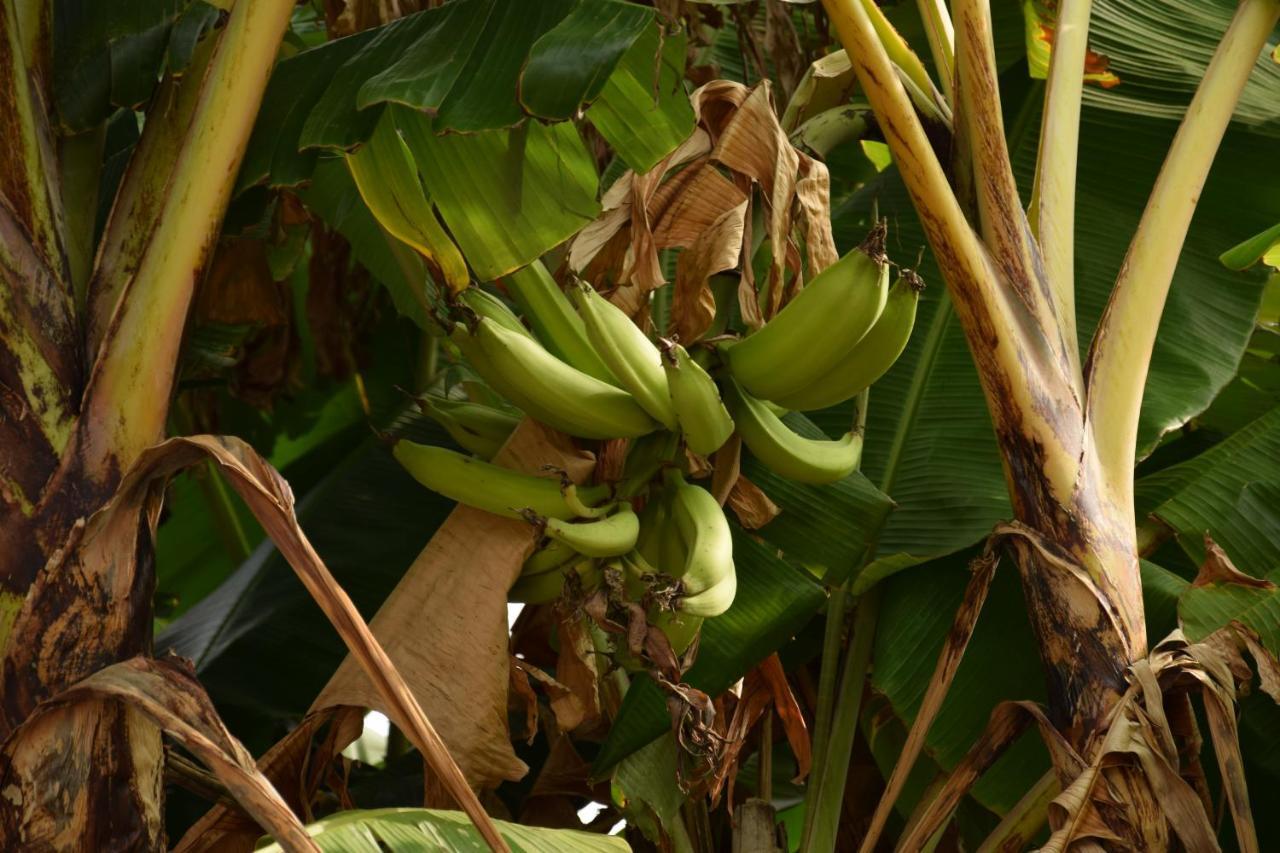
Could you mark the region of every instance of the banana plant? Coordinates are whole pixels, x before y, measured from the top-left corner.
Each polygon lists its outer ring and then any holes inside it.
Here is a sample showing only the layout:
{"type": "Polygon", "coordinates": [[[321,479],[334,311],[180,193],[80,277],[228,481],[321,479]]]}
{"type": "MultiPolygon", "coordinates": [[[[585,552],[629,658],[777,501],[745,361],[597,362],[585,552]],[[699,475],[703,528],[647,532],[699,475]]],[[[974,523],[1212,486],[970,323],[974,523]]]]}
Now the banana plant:
{"type": "MultiPolygon", "coordinates": [[[[1059,5],[1048,71],[1034,193],[1025,211],[1015,182],[1000,103],[990,7],[982,0],[919,4],[939,81],[936,86],[911,48],[892,31],[874,4],[860,0],[824,0],[824,4],[881,127],[944,277],[981,380],[998,442],[1017,525],[1001,535],[1018,567],[1047,677],[1050,734],[1075,757],[1069,760],[1051,743],[1063,788],[1076,784],[1077,798],[1056,813],[1054,842],[1070,844],[1083,820],[1101,820],[1108,835],[1138,848],[1165,849],[1174,837],[1194,848],[1213,818],[1202,810],[1188,818],[1150,764],[1104,768],[1106,757],[1128,749],[1160,753],[1164,730],[1125,735],[1137,714],[1130,669],[1147,665],[1153,644],[1146,634],[1134,499],[1134,471],[1142,395],[1160,316],[1198,197],[1239,97],[1280,15],[1276,0],[1242,0],[1181,123],[1084,360],[1077,347],[1074,244],[1076,170],[1091,2],[1067,0],[1059,5]],[[952,116],[950,147],[936,148],[926,133],[920,90],[952,116]],[[1119,809],[1096,809],[1089,774],[1106,779],[1119,809]]],[[[873,846],[910,764],[909,757],[896,768],[862,849],[873,846]]],[[[1256,846],[1247,807],[1232,810],[1243,847],[1256,846]]],[[[927,729],[932,712],[921,712],[911,738],[927,729]]],[[[927,821],[911,837],[922,840],[939,825],[927,821]]]]}

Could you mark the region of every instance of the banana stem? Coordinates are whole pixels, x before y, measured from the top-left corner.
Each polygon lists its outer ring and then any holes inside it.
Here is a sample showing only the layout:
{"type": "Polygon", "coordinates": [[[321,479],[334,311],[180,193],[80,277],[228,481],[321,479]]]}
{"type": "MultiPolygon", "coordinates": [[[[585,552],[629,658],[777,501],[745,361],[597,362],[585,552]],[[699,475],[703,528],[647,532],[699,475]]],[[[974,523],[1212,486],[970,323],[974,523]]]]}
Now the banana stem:
{"type": "Polygon", "coordinates": [[[1176,264],[1205,180],[1240,96],[1280,14],[1279,0],[1243,0],[1211,61],[1170,148],[1124,262],[1092,344],[1089,361],[1087,422],[1105,484],[1110,488],[1116,505],[1131,510],[1139,412],[1155,337],[1176,264]]]}
{"type": "Polygon", "coordinates": [[[918,0],[918,5],[933,59],[942,85],[942,91],[948,101],[954,104],[954,84],[955,62],[954,31],[950,13],[946,6],[945,0],[918,0]]]}
{"type": "Polygon", "coordinates": [[[851,753],[860,718],[860,709],[878,616],[881,588],[877,586],[863,594],[858,601],[847,659],[841,677],[835,708],[835,720],[827,746],[828,757],[823,766],[823,777],[814,781],[817,785],[816,798],[813,802],[815,813],[808,833],[802,843],[801,850],[810,853],[834,850],[851,753]]]}
{"type": "Polygon", "coordinates": [[[1039,242],[1045,271],[1055,302],[1055,311],[1067,341],[1073,344],[1069,354],[1075,363],[1075,373],[1079,374],[1074,288],[1075,194],[1082,94],[1092,0],[1065,0],[1059,8],[1046,87],[1035,182],[1031,205],[1031,226],[1039,242]]]}

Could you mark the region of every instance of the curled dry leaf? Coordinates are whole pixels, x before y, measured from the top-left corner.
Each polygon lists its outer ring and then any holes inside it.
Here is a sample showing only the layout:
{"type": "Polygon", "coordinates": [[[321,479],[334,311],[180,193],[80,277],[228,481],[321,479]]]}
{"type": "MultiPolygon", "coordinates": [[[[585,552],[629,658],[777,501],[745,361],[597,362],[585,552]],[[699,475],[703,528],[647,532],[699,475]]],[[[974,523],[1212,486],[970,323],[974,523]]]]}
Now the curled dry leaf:
{"type": "Polygon", "coordinates": [[[566,691],[551,698],[551,706],[560,729],[567,732],[592,726],[601,719],[601,710],[599,686],[600,672],[600,657],[596,651],[585,615],[570,613],[561,615],[558,625],[558,632],[560,649],[556,670],[556,680],[566,691]]]}
{"type": "Polygon", "coordinates": [[[1270,590],[1276,589],[1275,584],[1267,580],[1252,577],[1239,570],[1220,546],[1206,532],[1205,539],[1205,558],[1196,577],[1192,583],[1192,587],[1201,587],[1216,583],[1235,584],[1259,589],[1270,590]]]}
{"type": "Polygon", "coordinates": [[[743,527],[750,530],[761,528],[768,524],[781,513],[781,509],[757,486],[744,476],[740,476],[729,493],[727,505],[733,509],[743,527]]]}

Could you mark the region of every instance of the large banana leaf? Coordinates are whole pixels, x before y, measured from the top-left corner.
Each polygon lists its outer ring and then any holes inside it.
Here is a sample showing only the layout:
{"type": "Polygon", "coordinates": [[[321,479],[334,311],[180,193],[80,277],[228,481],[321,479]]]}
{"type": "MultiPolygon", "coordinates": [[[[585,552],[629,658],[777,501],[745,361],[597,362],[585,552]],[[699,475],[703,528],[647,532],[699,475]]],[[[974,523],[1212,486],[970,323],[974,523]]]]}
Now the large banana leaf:
{"type": "MultiPolygon", "coordinates": [[[[324,853],[367,853],[439,850],[483,850],[485,845],[465,813],[457,811],[407,808],[345,811],[310,825],[306,829],[324,853]]],[[[531,827],[505,821],[494,821],[499,833],[514,853],[624,853],[631,849],[622,838],[571,830],[531,827]]],[[[283,853],[283,849],[278,843],[259,848],[260,853],[283,853]]]]}
{"type": "Polygon", "coordinates": [[[265,181],[273,185],[291,185],[306,179],[314,162],[314,148],[350,149],[367,138],[387,104],[399,104],[432,117],[433,132],[472,132],[508,128],[532,116],[545,121],[566,121],[599,97],[625,54],[655,18],[652,9],[618,0],[544,0],[533,5],[516,0],[459,0],[314,48],[281,62],[269,85],[260,119],[251,139],[239,186],[265,181]]]}

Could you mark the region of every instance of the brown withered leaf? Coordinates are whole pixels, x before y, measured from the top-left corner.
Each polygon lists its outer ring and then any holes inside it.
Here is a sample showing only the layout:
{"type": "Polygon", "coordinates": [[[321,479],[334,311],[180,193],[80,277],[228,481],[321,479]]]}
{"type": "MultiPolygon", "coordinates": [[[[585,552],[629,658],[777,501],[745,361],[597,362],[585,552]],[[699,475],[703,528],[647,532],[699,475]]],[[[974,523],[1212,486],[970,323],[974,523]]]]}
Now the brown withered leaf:
{"type": "Polygon", "coordinates": [[[532,744],[537,734],[539,713],[537,696],[530,683],[528,673],[520,660],[512,656],[509,660],[509,699],[515,712],[523,711],[526,720],[525,735],[526,743],[532,744]]]}
{"type": "Polygon", "coordinates": [[[768,524],[781,513],[781,509],[757,486],[744,476],[740,476],[734,484],[729,494],[727,504],[734,511],[743,527],[750,530],[758,529],[768,524]]]}
{"type": "MultiPolygon", "coordinates": [[[[387,652],[430,714],[471,785],[490,788],[504,780],[521,778],[527,769],[512,751],[507,721],[508,653],[506,594],[536,539],[532,528],[526,522],[505,519],[461,505],[443,523],[371,621],[371,629],[385,644],[387,652]]],[[[575,448],[571,440],[526,418],[495,458],[496,463],[534,473],[549,465],[564,470],[574,482],[582,482],[594,466],[594,456],[575,448]]],[[[354,659],[347,657],[312,705],[312,711],[333,705],[355,705],[387,710],[354,659]]]]}
{"type": "Polygon", "coordinates": [[[1220,546],[1206,532],[1205,537],[1205,557],[1197,575],[1192,583],[1192,587],[1200,587],[1218,583],[1232,584],[1267,590],[1276,590],[1275,584],[1265,579],[1254,578],[1239,570],[1220,546]]]}
{"type": "MultiPolygon", "coordinates": [[[[308,815],[318,767],[325,762],[312,759],[311,746],[313,738],[328,725],[331,732],[324,739],[341,745],[327,753],[331,757],[360,735],[364,710],[359,708],[338,708],[305,717],[287,738],[274,745],[257,763],[257,767],[275,786],[287,803],[296,812],[308,815]]],[[[174,847],[174,853],[251,853],[262,834],[262,828],[244,812],[218,803],[194,824],[174,847]]]]}
{"type": "Polygon", "coordinates": [[[793,781],[800,782],[807,776],[811,765],[811,743],[804,715],[790,686],[778,655],[774,653],[765,659],[757,668],[766,684],[772,697],[775,710],[782,723],[789,745],[797,761],[797,774],[793,781]]]}
{"type": "Polygon", "coordinates": [[[567,732],[592,726],[601,719],[601,710],[599,686],[600,672],[600,657],[595,649],[585,616],[576,614],[564,614],[557,625],[560,649],[556,670],[556,681],[565,688],[565,693],[551,698],[551,707],[560,729],[567,732]]]}
{"type": "MultiPolygon", "coordinates": [[[[693,242],[678,258],[675,289],[672,302],[670,331],[683,341],[697,341],[711,325],[716,313],[716,303],[709,284],[711,275],[738,267],[742,247],[744,220],[748,204],[744,198],[738,205],[725,211],[696,238],[693,242]]],[[[726,182],[726,186],[738,195],[736,188],[726,182]]]]}
{"type": "Polygon", "coordinates": [[[715,452],[712,480],[709,490],[720,505],[724,506],[741,474],[740,468],[742,441],[738,433],[734,432],[722,447],[715,452]]]}
{"type": "MultiPolygon", "coordinates": [[[[130,709],[126,725],[134,726],[154,724],[172,737],[211,770],[239,805],[278,840],[292,850],[320,851],[295,814],[253,762],[251,754],[225,728],[211,702],[186,661],[177,658],[161,659],[135,657],[100,670],[41,704],[4,746],[13,764],[5,782],[39,779],[31,772],[47,762],[67,761],[74,753],[64,750],[67,735],[74,735],[75,709],[89,701],[106,699],[119,700],[130,709]]],[[[23,786],[5,787],[8,798],[37,798],[49,792],[23,786]]],[[[44,838],[58,850],[76,847],[76,837],[54,832],[44,838]]],[[[72,833],[76,827],[64,827],[72,833]]]]}

